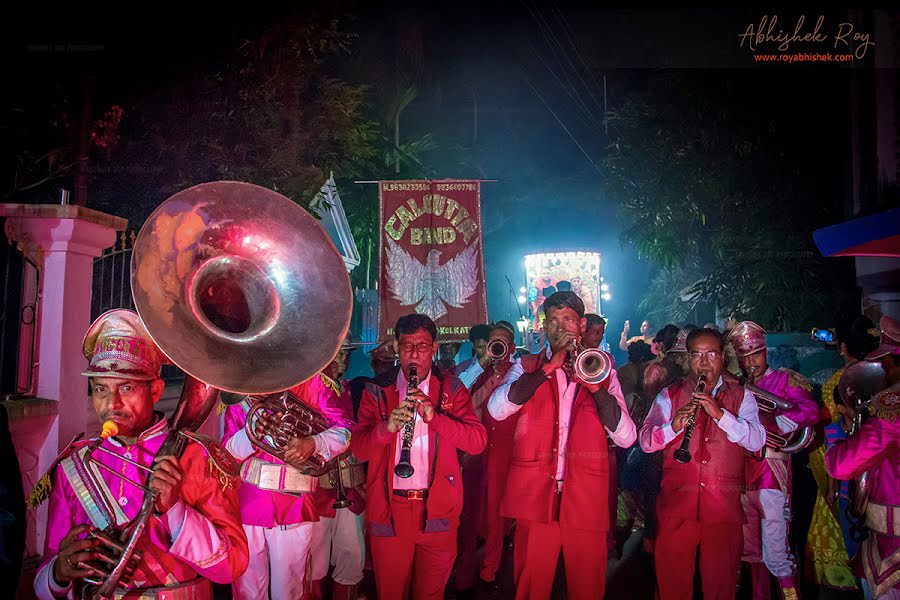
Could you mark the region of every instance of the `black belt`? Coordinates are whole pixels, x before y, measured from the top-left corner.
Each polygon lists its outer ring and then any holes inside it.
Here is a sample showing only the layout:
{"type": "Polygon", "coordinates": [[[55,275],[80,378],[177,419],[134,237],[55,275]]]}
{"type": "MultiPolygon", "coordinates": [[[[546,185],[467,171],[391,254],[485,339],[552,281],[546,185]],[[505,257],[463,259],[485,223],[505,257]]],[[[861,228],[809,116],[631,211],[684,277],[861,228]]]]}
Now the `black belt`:
{"type": "Polygon", "coordinates": [[[400,490],[396,489],[392,491],[394,495],[402,497],[413,500],[422,500],[426,499],[428,495],[428,489],[418,490],[400,490]]]}

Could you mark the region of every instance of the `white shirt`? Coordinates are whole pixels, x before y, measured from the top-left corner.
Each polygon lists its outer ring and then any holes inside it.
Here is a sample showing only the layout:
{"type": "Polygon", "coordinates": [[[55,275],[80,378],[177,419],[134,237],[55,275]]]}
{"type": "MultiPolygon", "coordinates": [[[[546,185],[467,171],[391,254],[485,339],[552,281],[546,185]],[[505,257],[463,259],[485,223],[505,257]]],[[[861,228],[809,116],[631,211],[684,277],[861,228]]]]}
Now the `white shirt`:
{"type": "Polygon", "coordinates": [[[471,390],[471,387],[477,378],[482,374],[484,370],[476,356],[474,356],[459,365],[462,369],[457,376],[462,381],[466,388],[471,390]]]}
{"type": "MultiPolygon", "coordinates": [[[[727,435],[729,441],[736,443],[750,451],[754,452],[762,448],[765,442],[765,430],[759,420],[757,403],[752,393],[745,389],[737,417],[723,407],[723,417],[714,421],[727,435]]],[[[640,446],[646,452],[655,452],[663,449],[682,433],[672,429],[672,404],[667,388],[659,392],[640,432],[640,446]]],[[[712,392],[714,397],[723,382],[721,375],[712,392]]]]}
{"type": "MultiPolygon", "coordinates": [[[[558,400],[559,407],[558,448],[556,479],[560,481],[564,480],[566,455],[572,410],[578,385],[578,381],[568,381],[564,370],[560,368],[554,372],[560,393],[558,400]]],[[[614,431],[605,427],[614,443],[623,448],[631,446],[636,440],[636,428],[629,415],[618,378],[616,370],[612,369],[609,376],[608,392],[616,399],[621,411],[621,417],[614,431]]],[[[522,376],[525,372],[520,362],[516,362],[510,369],[503,382],[493,393],[488,402],[488,411],[492,417],[499,421],[505,420],[520,410],[524,405],[515,404],[509,400],[509,392],[512,384],[522,376]]],[[[548,347],[547,354],[551,352],[548,347]]]]}
{"type": "MultiPolygon", "coordinates": [[[[412,443],[410,449],[410,462],[414,469],[413,475],[406,479],[393,475],[393,490],[422,490],[428,488],[429,476],[429,427],[418,414],[414,412],[414,430],[412,443]]],[[[408,381],[402,369],[400,369],[397,378],[397,388],[400,394],[400,403],[405,399],[408,386],[408,381]]],[[[429,392],[430,370],[425,376],[420,378],[418,389],[428,396],[429,392]]],[[[402,429],[398,434],[394,462],[394,466],[399,462],[402,444],[402,429]]]]}

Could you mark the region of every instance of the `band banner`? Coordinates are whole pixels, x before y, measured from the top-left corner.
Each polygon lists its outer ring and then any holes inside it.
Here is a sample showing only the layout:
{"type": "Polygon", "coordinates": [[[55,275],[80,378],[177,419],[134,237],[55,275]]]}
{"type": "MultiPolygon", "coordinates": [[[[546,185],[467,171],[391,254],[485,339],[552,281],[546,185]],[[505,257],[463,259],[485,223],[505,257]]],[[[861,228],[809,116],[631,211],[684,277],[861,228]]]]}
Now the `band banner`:
{"type": "Polygon", "coordinates": [[[487,321],[487,314],[480,214],[480,182],[468,180],[439,180],[435,181],[379,181],[380,220],[379,277],[379,340],[393,339],[395,323],[400,316],[414,312],[429,315],[438,327],[439,341],[467,340],[469,326],[487,321]]]}

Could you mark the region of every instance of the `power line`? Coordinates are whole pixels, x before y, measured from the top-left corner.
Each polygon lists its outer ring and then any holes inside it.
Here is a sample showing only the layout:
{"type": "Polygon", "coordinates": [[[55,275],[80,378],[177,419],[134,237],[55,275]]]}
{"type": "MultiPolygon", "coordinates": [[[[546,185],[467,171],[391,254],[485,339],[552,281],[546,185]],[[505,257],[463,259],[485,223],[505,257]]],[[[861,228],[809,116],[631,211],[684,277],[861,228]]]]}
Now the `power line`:
{"type": "Polygon", "coordinates": [[[603,172],[600,168],[557,115],[524,73],[522,75],[525,81],[535,94],[542,102],[551,114],[587,159],[593,166],[599,174],[603,175],[603,172]]]}

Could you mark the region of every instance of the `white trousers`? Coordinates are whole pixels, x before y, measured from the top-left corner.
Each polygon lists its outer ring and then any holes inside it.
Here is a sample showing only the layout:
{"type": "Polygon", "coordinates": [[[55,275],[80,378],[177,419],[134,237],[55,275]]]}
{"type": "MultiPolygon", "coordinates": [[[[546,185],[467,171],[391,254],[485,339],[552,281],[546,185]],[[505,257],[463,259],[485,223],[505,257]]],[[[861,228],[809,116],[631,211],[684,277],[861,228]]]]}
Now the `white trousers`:
{"type": "Polygon", "coordinates": [[[322,518],[313,524],[312,539],[310,544],[312,561],[311,576],[313,580],[321,580],[328,574],[329,566],[335,566],[332,576],[334,582],[343,585],[356,585],[363,579],[363,571],[365,564],[365,540],[364,536],[365,524],[364,515],[356,515],[348,508],[337,509],[335,518],[322,518]]]}
{"type": "Polygon", "coordinates": [[[744,545],[743,561],[754,563],[763,562],[774,577],[788,577],[796,573],[794,559],[790,551],[788,537],[788,524],[784,515],[785,495],[778,489],[763,489],[744,493],[742,497],[742,503],[747,520],[743,527],[744,545]]]}
{"type": "Polygon", "coordinates": [[[269,528],[245,525],[243,527],[248,539],[249,551],[249,561],[247,571],[233,583],[232,587],[234,600],[263,600],[269,597],[273,600],[301,600],[303,596],[310,553],[310,544],[313,523],[308,522],[290,526],[269,528]]]}

